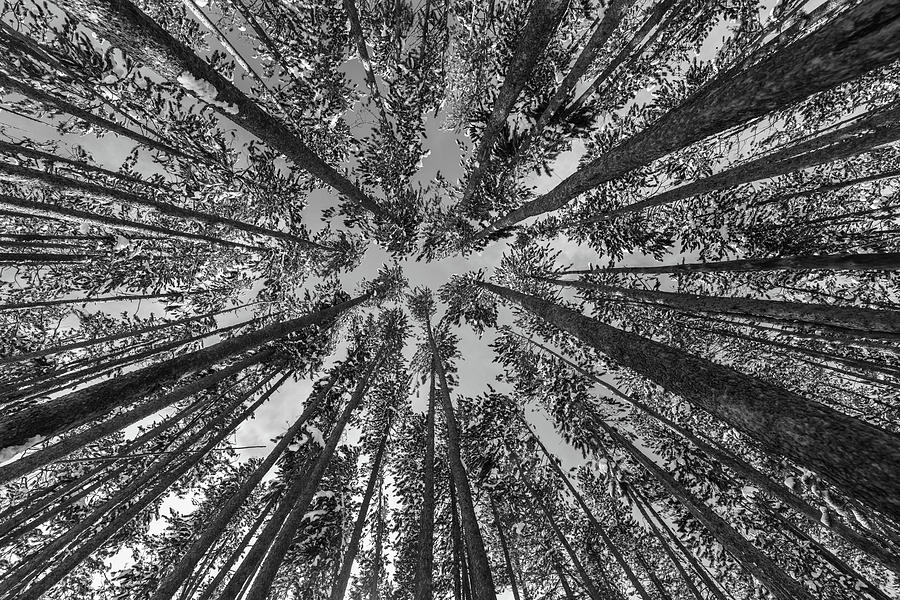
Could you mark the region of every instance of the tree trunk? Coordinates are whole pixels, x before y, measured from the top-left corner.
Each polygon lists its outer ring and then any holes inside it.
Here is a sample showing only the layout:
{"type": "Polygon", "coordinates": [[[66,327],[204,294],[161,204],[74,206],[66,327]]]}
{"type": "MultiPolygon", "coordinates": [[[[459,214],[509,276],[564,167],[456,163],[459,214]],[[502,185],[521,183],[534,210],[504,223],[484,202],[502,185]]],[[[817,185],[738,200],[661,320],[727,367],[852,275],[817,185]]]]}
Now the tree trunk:
{"type": "Polygon", "coordinates": [[[601,600],[600,592],[593,583],[588,575],[574,550],[557,524],[555,519],[544,502],[538,498],[538,503],[544,515],[551,527],[559,542],[564,548],[575,568],[589,597],[593,600],[601,600]]]}
{"type": "Polygon", "coordinates": [[[372,497],[381,472],[381,465],[386,445],[390,434],[391,420],[388,416],[380,443],[372,462],[372,468],[367,485],[347,549],[344,555],[338,578],[333,587],[330,596],[331,600],[343,600],[350,578],[354,561],[356,557],[372,497]]]}
{"type": "Polygon", "coordinates": [[[552,324],[609,357],[622,366],[633,370],[669,391],[677,394],[756,440],[768,452],[786,457],[818,474],[846,493],[882,511],[895,520],[900,516],[900,481],[894,476],[900,469],[900,437],[850,417],[777,386],[632,333],[620,330],[553,303],[485,282],[476,282],[480,286],[552,324]]]}
{"type": "Polygon", "coordinates": [[[66,305],[83,305],[107,302],[119,302],[166,298],[173,299],[181,297],[208,293],[207,289],[198,291],[172,292],[149,294],[121,295],[100,297],[83,297],[75,298],[24,302],[0,304],[0,312],[7,311],[48,307],[66,305]]]}
{"type": "Polygon", "coordinates": [[[435,501],[434,489],[435,437],[434,421],[435,417],[435,402],[436,390],[434,370],[432,368],[426,424],[425,452],[423,470],[423,493],[422,506],[419,522],[418,545],[418,560],[415,580],[416,584],[414,600],[432,600],[433,596],[434,519],[435,501]]]}
{"type": "Polygon", "coordinates": [[[372,63],[368,52],[364,33],[361,26],[355,0],[343,0],[343,5],[348,17],[351,35],[354,39],[359,59],[362,65],[371,95],[379,107],[382,129],[386,134],[392,131],[384,100],[379,90],[372,63]]]}
{"type": "MultiPolygon", "coordinates": [[[[80,544],[76,551],[66,556],[46,575],[19,596],[20,600],[37,600],[48,590],[61,580],[91,554],[99,548],[110,537],[134,518],[145,508],[160,496],[181,477],[200,462],[204,456],[218,444],[257,409],[280,385],[290,374],[286,374],[281,380],[232,420],[231,424],[224,427],[217,433],[198,451],[187,455],[188,459],[181,465],[172,470],[163,473],[160,481],[154,486],[139,500],[120,513],[116,517],[84,543],[80,544]]],[[[133,492],[128,498],[133,497],[133,492]]]]}
{"type": "Polygon", "coordinates": [[[489,499],[494,519],[495,527],[497,531],[507,571],[507,575],[509,580],[514,600],[520,600],[515,574],[513,567],[507,542],[503,529],[504,529],[493,495],[489,499]]]}
{"type": "Polygon", "coordinates": [[[563,588],[566,600],[576,600],[575,595],[566,577],[561,564],[553,551],[549,550],[548,552],[553,568],[557,575],[560,583],[563,588]]]}
{"type": "Polygon", "coordinates": [[[123,406],[154,393],[165,386],[176,382],[185,376],[209,367],[226,358],[241,354],[261,345],[277,340],[311,325],[328,326],[331,320],[369,299],[374,292],[368,292],[352,300],[284,322],[276,323],[196,351],[155,364],[23,410],[12,416],[0,420],[0,447],[18,446],[35,437],[52,437],[75,423],[98,417],[118,406],[123,406]]]}
{"type": "Polygon", "coordinates": [[[597,291],[613,297],[648,303],[683,312],[699,312],[734,315],[741,317],[749,317],[778,322],[785,321],[802,325],[810,325],[823,328],[827,331],[845,332],[849,335],[890,339],[900,339],[900,311],[881,310],[855,306],[850,307],[798,302],[780,301],[735,297],[722,297],[611,286],[591,282],[541,278],[539,279],[556,285],[597,291]]]}
{"type": "Polygon", "coordinates": [[[469,481],[461,457],[459,432],[447,382],[444,366],[436,345],[430,323],[426,320],[426,329],[434,363],[434,368],[438,377],[439,395],[443,410],[447,432],[448,460],[459,501],[461,522],[469,557],[471,562],[473,591],[476,600],[496,600],[496,594],[484,543],[475,513],[469,481]]]}
{"type": "MultiPolygon", "coordinates": [[[[302,491],[298,496],[286,516],[282,525],[245,596],[245,600],[266,600],[278,570],[281,565],[324,474],[331,460],[344,429],[355,411],[361,404],[373,377],[373,373],[382,363],[388,347],[384,343],[378,354],[371,362],[355,389],[352,396],[339,417],[308,478],[303,482],[302,491]]],[[[234,600],[235,596],[228,589],[233,587],[231,581],[219,600],[234,600]]]]}
{"type": "Polygon", "coordinates": [[[817,270],[856,271],[891,271],[900,270],[900,253],[872,253],[866,254],[805,255],[771,258],[753,258],[728,261],[701,263],[686,263],[674,265],[635,267],[617,267],[559,271],[556,275],[610,274],[614,273],[633,274],[669,274],[717,272],[761,272],[778,270],[793,271],[817,270]]]}
{"type": "Polygon", "coordinates": [[[664,600],[673,600],[671,596],[662,584],[662,582],[651,567],[644,558],[640,550],[635,549],[635,554],[640,564],[647,574],[654,586],[659,596],[664,600]]]}
{"type": "Polygon", "coordinates": [[[448,484],[450,500],[450,508],[451,518],[450,531],[452,564],[453,596],[454,600],[462,600],[462,576],[461,569],[463,550],[458,515],[456,493],[452,473],[451,471],[448,475],[448,484]]]}
{"type": "Polygon", "coordinates": [[[380,595],[379,591],[380,587],[380,573],[382,562],[384,531],[384,520],[382,516],[383,504],[383,491],[380,486],[379,491],[379,501],[377,511],[377,518],[375,544],[373,556],[373,565],[370,583],[369,600],[378,600],[380,595]]]}
{"type": "Polygon", "coordinates": [[[568,0],[546,0],[532,3],[527,22],[519,37],[519,42],[508,66],[503,83],[497,95],[492,111],[485,124],[474,155],[474,166],[469,174],[461,205],[467,205],[477,190],[489,166],[492,150],[497,138],[501,133],[511,110],[528,81],[535,66],[544,50],[551,40],[568,6],[568,0]]]}
{"type": "Polygon", "coordinates": [[[62,253],[40,252],[18,252],[14,253],[6,252],[0,252],[0,264],[9,264],[23,266],[33,266],[57,264],[78,263],[85,263],[103,255],[96,253],[62,253]]]}
{"type": "Polygon", "coordinates": [[[329,252],[333,250],[286,232],[274,230],[209,213],[190,209],[168,203],[162,202],[131,192],[66,177],[37,169],[7,163],[0,161],[0,172],[9,176],[10,180],[18,183],[27,182],[45,186],[50,189],[66,193],[76,192],[101,199],[110,199],[132,207],[147,207],[169,217],[208,226],[224,226],[247,234],[282,240],[295,244],[308,250],[317,250],[329,252]]]}
{"type": "Polygon", "coordinates": [[[293,163],[378,217],[390,221],[390,215],[353,183],[317,155],[284,124],[266,112],[227,78],[222,75],[184,44],[172,36],[129,0],[74,0],[66,9],[81,15],[89,26],[131,58],[150,67],[172,83],[186,72],[196,79],[210,83],[216,89],[215,103],[208,105],[221,116],[252,134],[274,149],[282,153],[293,163]]]}
{"type": "Polygon", "coordinates": [[[726,71],[678,107],[662,116],[658,121],[586,165],[546,194],[497,219],[473,237],[470,242],[481,241],[494,232],[508,228],[527,218],[557,210],[582,193],[684,147],[767,114],[787,107],[812,95],[851,80],[896,60],[900,55],[900,46],[892,42],[900,35],[900,3],[896,0],[871,0],[844,13],[806,37],[740,72],[726,71]]]}
{"type": "Polygon", "coordinates": [[[139,232],[161,234],[168,237],[190,241],[204,241],[209,243],[255,251],[265,251],[265,248],[228,240],[208,235],[179,231],[164,227],[141,223],[134,221],[87,212],[82,210],[69,208],[54,204],[33,201],[0,193],[0,207],[12,207],[20,210],[29,217],[49,218],[55,220],[113,228],[123,231],[135,231],[139,232]]]}
{"type": "Polygon", "coordinates": [[[294,440],[312,416],[318,411],[322,401],[332,388],[337,376],[335,370],[318,391],[312,393],[301,414],[287,430],[273,449],[252,473],[243,481],[235,492],[222,506],[181,558],[172,571],[161,580],[150,600],[167,600],[172,597],[182,583],[193,570],[197,562],[210,548],[226,528],[229,522],[242,507],[253,491],[287,448],[294,440]]]}

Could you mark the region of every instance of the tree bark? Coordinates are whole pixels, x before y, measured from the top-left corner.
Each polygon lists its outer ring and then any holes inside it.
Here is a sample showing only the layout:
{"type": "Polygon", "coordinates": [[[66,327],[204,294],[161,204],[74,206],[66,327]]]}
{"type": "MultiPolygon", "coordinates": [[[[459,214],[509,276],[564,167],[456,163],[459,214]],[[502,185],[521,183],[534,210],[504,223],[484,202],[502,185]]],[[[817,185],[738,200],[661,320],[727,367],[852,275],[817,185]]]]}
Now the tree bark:
{"type": "Polygon", "coordinates": [[[898,436],[848,416],[777,386],[632,333],[620,330],[553,303],[485,282],[476,282],[479,286],[519,306],[603,353],[622,366],[633,370],[669,391],[677,394],[754,439],[768,452],[786,457],[818,474],[849,495],[881,511],[896,521],[900,515],[900,481],[894,476],[900,469],[900,440],[898,436]]]}
{"type": "Polygon", "coordinates": [[[385,133],[393,131],[387,115],[387,111],[384,100],[380,92],[366,44],[365,36],[360,23],[357,8],[354,0],[343,0],[343,6],[347,13],[350,26],[350,33],[354,39],[359,59],[362,65],[370,92],[379,107],[382,128],[385,133]]]}
{"type": "Polygon", "coordinates": [[[779,270],[793,271],[816,270],[859,271],[889,271],[900,270],[900,253],[872,253],[868,254],[804,255],[770,258],[751,258],[728,261],[701,263],[686,263],[674,265],[635,267],[617,267],[559,271],[556,275],[610,274],[614,273],[631,274],[670,274],[709,272],[761,272],[779,270]]]}
{"type": "Polygon", "coordinates": [[[469,242],[478,242],[495,232],[511,227],[525,219],[561,208],[580,194],[686,146],[774,111],[783,109],[818,92],[826,90],[888,64],[900,57],[900,46],[892,42],[900,35],[900,0],[870,0],[846,12],[806,37],[741,72],[728,71],[722,74],[677,108],[665,114],[658,121],[586,165],[549,192],[498,218],[473,237],[469,242]]]}
{"type": "Polygon", "coordinates": [[[461,522],[472,570],[472,579],[473,591],[476,600],[496,600],[496,594],[484,543],[475,513],[470,485],[461,456],[459,432],[447,382],[444,366],[436,345],[430,321],[426,321],[426,329],[435,369],[447,432],[448,444],[448,460],[459,501],[461,522]]]}
{"type": "MultiPolygon", "coordinates": [[[[371,382],[374,372],[382,363],[388,347],[384,343],[378,354],[371,362],[337,421],[309,476],[303,484],[302,490],[291,505],[282,525],[245,596],[245,600],[266,600],[278,570],[281,565],[323,476],[331,460],[344,429],[355,411],[361,404],[371,382]]],[[[230,581],[219,600],[234,600],[236,591],[230,581]]]]}
{"type": "Polygon", "coordinates": [[[132,301],[149,299],[172,298],[208,293],[207,289],[197,291],[175,292],[168,292],[151,294],[120,295],[101,297],[85,297],[50,300],[21,302],[15,303],[0,304],[0,312],[25,309],[41,308],[54,306],[82,304],[83,305],[106,302],[113,302],[132,301]]]}
{"type": "Polygon", "coordinates": [[[425,451],[423,470],[423,493],[422,506],[419,522],[418,545],[418,557],[416,575],[416,584],[414,600],[432,600],[433,596],[434,523],[435,499],[434,491],[435,437],[434,421],[435,417],[435,404],[436,388],[434,370],[432,369],[427,413],[426,418],[425,451]]]}
{"type": "Polygon", "coordinates": [[[528,81],[535,66],[544,50],[551,40],[568,6],[568,0],[546,0],[532,3],[527,22],[520,36],[519,42],[508,66],[503,83],[498,93],[491,113],[486,122],[474,155],[474,166],[469,174],[461,204],[467,205],[477,190],[489,166],[491,154],[498,135],[500,134],[515,103],[528,81]]]}
{"type": "Polygon", "coordinates": [[[216,104],[208,105],[220,115],[247,131],[283,154],[296,165],[381,219],[390,221],[392,217],[358,187],[317,155],[284,124],[266,112],[243,92],[185,45],[167,32],[129,0],[73,0],[72,11],[82,14],[89,26],[130,57],[149,66],[170,81],[175,81],[185,73],[211,84],[216,90],[216,104]]]}
{"type": "Polygon", "coordinates": [[[372,468],[367,485],[347,548],[342,561],[338,578],[333,587],[330,596],[331,600],[343,600],[348,586],[354,561],[358,552],[369,507],[381,471],[381,467],[386,445],[390,434],[391,420],[388,416],[380,443],[372,462],[372,468]]]}
{"type": "Polygon", "coordinates": [[[311,325],[322,326],[370,298],[374,292],[368,292],[352,300],[284,322],[276,323],[196,351],[155,364],[23,410],[12,416],[0,420],[0,447],[18,446],[35,437],[49,437],[58,434],[73,423],[97,417],[118,406],[123,406],[151,394],[191,373],[207,368],[226,358],[238,355],[261,345],[277,340],[311,325]]]}
{"type": "Polygon", "coordinates": [[[492,512],[494,519],[494,524],[497,531],[506,568],[508,577],[514,600],[520,600],[519,592],[507,542],[503,529],[503,526],[493,495],[489,499],[492,512]]]}
{"type": "Polygon", "coordinates": [[[850,335],[883,339],[900,339],[900,311],[881,310],[855,306],[851,307],[798,302],[766,300],[736,297],[722,297],[611,286],[585,281],[571,281],[539,277],[539,279],[556,285],[580,289],[595,290],[613,297],[654,304],[670,309],[685,312],[700,312],[751,317],[778,322],[784,321],[821,327],[827,331],[844,332],[850,335]]]}

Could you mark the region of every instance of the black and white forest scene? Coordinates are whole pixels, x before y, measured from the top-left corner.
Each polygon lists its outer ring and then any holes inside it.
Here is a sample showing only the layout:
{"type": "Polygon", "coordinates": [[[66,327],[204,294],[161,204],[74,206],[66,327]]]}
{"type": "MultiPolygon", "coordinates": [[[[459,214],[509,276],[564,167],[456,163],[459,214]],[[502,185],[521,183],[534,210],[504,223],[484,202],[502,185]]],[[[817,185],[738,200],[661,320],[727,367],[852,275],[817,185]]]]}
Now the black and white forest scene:
{"type": "Polygon", "coordinates": [[[900,0],[0,0],[0,600],[900,600],[900,0]]]}

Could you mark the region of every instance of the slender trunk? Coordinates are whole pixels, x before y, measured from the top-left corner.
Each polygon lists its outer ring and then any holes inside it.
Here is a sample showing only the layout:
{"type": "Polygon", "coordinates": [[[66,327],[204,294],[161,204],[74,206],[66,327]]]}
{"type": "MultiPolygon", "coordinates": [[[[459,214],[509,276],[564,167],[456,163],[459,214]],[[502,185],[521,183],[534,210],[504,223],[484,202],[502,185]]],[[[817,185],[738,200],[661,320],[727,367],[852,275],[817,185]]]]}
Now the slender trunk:
{"type": "Polygon", "coordinates": [[[414,600],[433,600],[433,559],[435,498],[434,494],[435,432],[434,428],[436,387],[434,371],[432,368],[426,419],[425,452],[423,468],[423,490],[422,507],[419,520],[418,547],[418,557],[415,581],[416,585],[414,600]]]}
{"type": "Polygon", "coordinates": [[[553,568],[556,573],[560,583],[563,588],[566,600],[576,600],[575,595],[566,577],[561,564],[560,563],[553,550],[549,550],[548,552],[553,568]]]}
{"type": "Polygon", "coordinates": [[[540,278],[540,280],[557,285],[579,289],[595,290],[611,297],[649,303],[684,312],[700,312],[751,317],[778,322],[782,321],[820,327],[827,331],[846,332],[850,335],[892,339],[900,339],[900,311],[879,310],[855,306],[851,307],[798,302],[766,300],[738,297],[723,297],[609,286],[592,282],[540,278]]]}
{"type": "Polygon", "coordinates": [[[477,190],[489,166],[493,147],[507,120],[508,116],[529,79],[534,68],[544,50],[551,40],[568,6],[568,0],[545,0],[532,3],[527,22],[519,37],[519,41],[506,72],[504,80],[483,130],[474,155],[475,165],[469,174],[461,204],[467,205],[477,190]]]}
{"type": "Polygon", "coordinates": [[[35,437],[49,437],[57,434],[75,422],[95,418],[119,406],[123,406],[153,393],[185,376],[209,367],[226,358],[238,355],[264,344],[275,341],[312,325],[327,327],[333,319],[367,300],[374,292],[368,292],[352,300],[287,321],[273,324],[196,351],[155,364],[23,410],[13,416],[0,420],[0,447],[18,446],[35,437]]]}
{"type": "Polygon", "coordinates": [[[377,516],[375,542],[373,557],[373,562],[369,593],[369,600],[378,600],[380,595],[380,575],[383,558],[384,523],[383,512],[383,490],[380,486],[379,491],[379,499],[377,511],[377,516]]]}
{"type": "MultiPolygon", "coordinates": [[[[257,573],[245,596],[245,600],[265,600],[269,593],[277,572],[282,563],[322,478],[331,460],[344,429],[355,411],[361,404],[377,368],[382,364],[387,348],[385,343],[371,362],[356,388],[351,398],[338,419],[308,478],[304,483],[302,491],[286,516],[280,530],[274,540],[268,554],[260,565],[257,573]]],[[[235,600],[228,589],[233,587],[231,581],[219,600],[235,600]]]]}
{"type": "Polygon", "coordinates": [[[472,238],[473,243],[482,240],[492,233],[512,226],[527,218],[557,210],[582,193],[688,145],[789,106],[814,94],[851,80],[890,63],[900,57],[900,46],[891,42],[900,35],[900,4],[895,0],[871,0],[844,13],[806,37],[741,72],[728,71],[716,78],[681,105],[661,117],[658,121],[586,165],[546,194],[497,219],[472,238]]]}
{"type": "Polygon", "coordinates": [[[93,225],[104,228],[113,228],[123,231],[133,231],[160,234],[172,238],[190,241],[203,241],[218,245],[240,248],[255,251],[263,251],[267,249],[238,242],[231,241],[208,235],[179,231],[165,227],[141,223],[126,219],[102,215],[49,203],[38,202],[4,194],[0,194],[0,206],[23,210],[24,215],[29,217],[48,218],[61,221],[93,225]]]}
{"type": "Polygon", "coordinates": [[[872,253],[866,254],[805,255],[771,258],[753,258],[728,261],[701,263],[686,263],[675,265],[636,267],[619,267],[558,271],[556,275],[610,274],[614,273],[641,274],[669,274],[715,272],[761,272],[777,270],[793,271],[816,270],[861,271],[889,271],[900,270],[900,253],[872,253]]]}
{"type": "Polygon", "coordinates": [[[516,579],[504,530],[494,498],[492,495],[489,499],[494,520],[495,527],[497,531],[507,571],[507,575],[510,583],[514,600],[520,600],[516,579]]]}
{"type": "Polygon", "coordinates": [[[348,546],[342,561],[339,575],[330,595],[331,600],[343,600],[350,578],[353,565],[359,546],[372,497],[381,472],[381,465],[386,445],[390,434],[391,420],[388,416],[380,443],[372,462],[372,468],[367,485],[354,526],[348,546]]]}
{"type": "Polygon", "coordinates": [[[583,497],[574,486],[556,461],[556,457],[552,455],[521,414],[517,415],[520,421],[535,441],[548,461],[549,465],[556,475],[560,478],[574,498],[593,527],[599,534],[605,545],[624,572],[629,581],[643,600],[651,600],[651,597],[634,571],[606,530],[596,518],[586,503],[583,497]]]}
{"type": "Polygon", "coordinates": [[[641,566],[647,574],[654,586],[659,596],[664,600],[672,600],[671,596],[662,584],[662,582],[651,567],[644,558],[640,550],[635,549],[635,554],[641,566]]]}
{"type": "Polygon", "coordinates": [[[754,439],[768,452],[786,457],[818,474],[846,493],[874,507],[895,519],[900,515],[900,481],[894,476],[900,469],[900,437],[838,412],[780,387],[632,333],[620,330],[553,303],[485,282],[477,282],[480,286],[521,307],[610,357],[613,361],[638,373],[671,392],[677,394],[754,439]]]}
{"type": "Polygon", "coordinates": [[[522,596],[522,600],[532,600],[529,588],[526,580],[525,573],[520,562],[517,544],[518,538],[514,529],[511,529],[512,537],[510,541],[510,552],[516,574],[518,575],[518,580],[520,589],[522,596]]]}
{"type": "Polygon", "coordinates": [[[67,193],[76,192],[101,199],[111,199],[129,206],[150,208],[161,214],[180,220],[208,226],[224,226],[247,234],[282,240],[310,250],[332,251],[333,250],[286,232],[273,230],[210,213],[190,209],[168,203],[162,202],[131,192],[66,177],[37,169],[7,163],[0,161],[0,173],[7,175],[12,181],[33,183],[45,186],[50,189],[67,193]]]}
{"type": "Polygon", "coordinates": [[[97,253],[71,253],[31,252],[0,252],[0,264],[8,264],[24,266],[77,263],[84,263],[104,255],[97,253]]]}
{"type": "Polygon", "coordinates": [[[208,293],[208,290],[198,290],[200,291],[172,292],[149,294],[122,295],[99,297],[86,297],[50,300],[21,302],[15,303],[0,304],[0,312],[7,311],[48,307],[66,305],[83,305],[107,302],[119,302],[166,298],[172,299],[182,297],[208,293]]]}
{"type": "Polygon", "coordinates": [[[495,600],[496,596],[484,543],[475,513],[469,481],[461,456],[459,432],[447,382],[444,366],[436,345],[430,322],[426,322],[427,333],[434,363],[434,368],[438,378],[439,396],[443,410],[447,432],[448,444],[448,460],[459,501],[461,521],[472,569],[473,591],[477,600],[495,600]]]}
{"type": "MultiPolygon", "coordinates": [[[[184,461],[176,468],[163,472],[159,482],[147,491],[141,498],[119,514],[84,543],[80,544],[76,551],[62,558],[50,572],[26,590],[18,597],[22,600],[38,600],[40,596],[56,584],[98,548],[110,537],[134,518],[145,508],[160,496],[181,477],[199,463],[203,457],[226,437],[240,424],[261,406],[290,374],[286,374],[256,401],[252,403],[227,425],[223,427],[198,451],[188,454],[188,459],[184,461]]],[[[229,413],[223,410],[222,416],[229,413]]],[[[133,497],[135,490],[128,497],[133,497]]]]}
{"type": "Polygon", "coordinates": [[[193,570],[197,562],[210,548],[226,528],[233,517],[242,508],[252,492],[300,432],[307,422],[318,410],[325,396],[329,393],[336,379],[337,372],[334,372],[319,390],[312,393],[301,414],[286,432],[273,449],[252,473],[243,481],[235,492],[222,506],[181,558],[170,573],[161,580],[150,600],[168,600],[193,570]]]}
{"type": "Polygon", "coordinates": [[[380,113],[382,130],[386,133],[393,131],[388,117],[384,99],[379,90],[371,59],[368,52],[365,36],[360,23],[357,8],[354,0],[343,0],[343,5],[348,17],[351,35],[354,39],[358,55],[363,68],[371,96],[377,103],[380,113]]]}
{"type": "Polygon", "coordinates": [[[462,556],[463,552],[458,515],[456,493],[452,472],[448,473],[448,483],[450,499],[450,509],[451,515],[450,534],[452,553],[452,564],[453,596],[454,600],[462,600],[462,575],[460,566],[462,562],[462,556]]]}
{"type": "Polygon", "coordinates": [[[95,115],[91,112],[83,109],[61,98],[45,92],[27,84],[0,73],[0,87],[19,93],[41,104],[71,115],[81,120],[129,139],[139,144],[167,154],[189,160],[194,160],[191,156],[180,151],[173,147],[133,131],[117,123],[95,115]]]}
{"type": "Polygon", "coordinates": [[[559,542],[564,548],[577,572],[588,595],[593,600],[601,600],[600,591],[596,588],[574,550],[559,527],[555,519],[543,500],[538,499],[541,510],[551,527],[559,542]]]}
{"type": "Polygon", "coordinates": [[[380,218],[390,221],[390,215],[353,183],[317,155],[288,127],[266,112],[234,84],[193,52],[190,48],[172,36],[129,0],[73,0],[73,4],[67,9],[85,16],[89,26],[132,59],[149,66],[170,81],[183,80],[185,72],[196,80],[207,82],[216,90],[215,104],[207,104],[217,113],[255,136],[274,149],[284,154],[291,162],[380,218]]]}

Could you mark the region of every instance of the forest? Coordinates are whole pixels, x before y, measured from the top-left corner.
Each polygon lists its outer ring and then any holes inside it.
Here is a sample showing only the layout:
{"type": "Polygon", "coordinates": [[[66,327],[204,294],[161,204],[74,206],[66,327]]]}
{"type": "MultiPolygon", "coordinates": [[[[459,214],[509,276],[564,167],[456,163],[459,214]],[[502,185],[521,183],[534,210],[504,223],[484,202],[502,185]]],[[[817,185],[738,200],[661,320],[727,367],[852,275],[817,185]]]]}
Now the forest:
{"type": "Polygon", "coordinates": [[[890,600],[900,594],[900,0],[0,0],[0,600],[890,600]]]}

